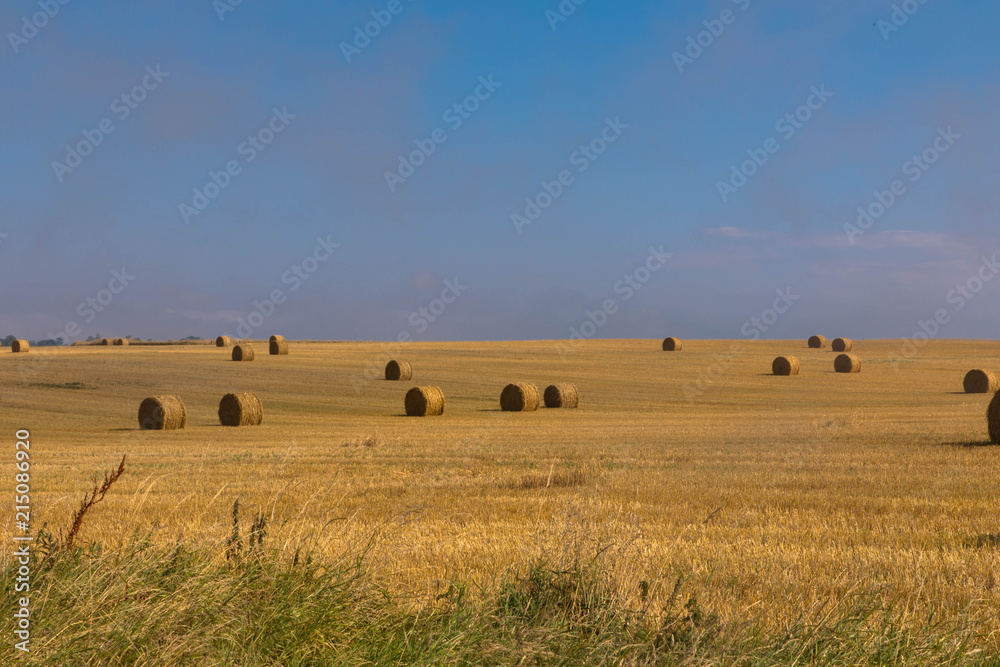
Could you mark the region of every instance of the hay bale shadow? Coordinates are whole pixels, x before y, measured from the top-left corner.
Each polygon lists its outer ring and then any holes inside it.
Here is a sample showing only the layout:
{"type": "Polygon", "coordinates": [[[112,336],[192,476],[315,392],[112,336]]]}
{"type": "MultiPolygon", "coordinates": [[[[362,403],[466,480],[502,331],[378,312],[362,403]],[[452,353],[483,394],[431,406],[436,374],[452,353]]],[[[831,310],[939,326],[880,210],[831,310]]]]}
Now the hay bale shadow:
{"type": "Polygon", "coordinates": [[[979,440],[977,441],[955,441],[942,443],[942,446],[949,447],[970,449],[973,448],[998,447],[997,443],[992,442],[988,440],[979,440]]]}
{"type": "Polygon", "coordinates": [[[1000,534],[980,534],[974,538],[970,538],[965,541],[967,547],[980,549],[985,548],[1000,548],[1000,534]]]}

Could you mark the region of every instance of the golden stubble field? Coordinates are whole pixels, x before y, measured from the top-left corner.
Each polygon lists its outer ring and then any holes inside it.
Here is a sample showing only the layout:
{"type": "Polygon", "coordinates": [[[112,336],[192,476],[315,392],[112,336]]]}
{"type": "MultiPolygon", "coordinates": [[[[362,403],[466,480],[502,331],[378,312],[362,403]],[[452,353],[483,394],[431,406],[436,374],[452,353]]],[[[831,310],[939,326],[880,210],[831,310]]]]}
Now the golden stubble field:
{"type": "MultiPolygon", "coordinates": [[[[291,555],[300,546],[330,560],[370,542],[369,568],[386,587],[419,603],[433,600],[454,578],[484,587],[541,556],[558,560],[603,549],[614,589],[626,601],[639,596],[640,581],[649,581],[652,595],[665,600],[680,574],[701,605],[727,620],[761,616],[777,625],[803,615],[821,617],[847,596],[872,593],[893,603],[914,626],[951,617],[999,630],[998,547],[976,547],[976,536],[1000,533],[1000,447],[985,446],[988,396],[961,393],[966,370],[1000,367],[1000,342],[935,341],[899,365],[901,341],[856,341],[854,351],[865,363],[858,376],[833,373],[833,351],[807,349],[804,341],[747,342],[729,359],[730,341],[686,341],[683,352],[666,353],[652,340],[588,341],[562,359],[556,342],[414,343],[397,356],[413,363],[413,382],[358,381],[367,365],[381,368],[387,358],[378,343],[291,343],[291,355],[235,364],[227,350],[205,345],[115,348],[79,347],[0,354],[0,434],[11,461],[1,487],[12,498],[15,430],[32,431],[33,524],[63,527],[96,474],[112,468],[125,453],[129,472],[88,518],[79,540],[114,546],[134,533],[154,529],[155,539],[221,543],[229,533],[231,504],[238,497],[247,515],[261,510],[271,519],[267,544],[291,555]],[[575,383],[581,392],[581,408],[521,414],[499,412],[499,395],[506,382],[575,383]],[[143,397],[174,393],[188,406],[188,428],[178,432],[139,432],[136,413],[143,397]],[[253,390],[265,405],[264,427],[235,429],[219,426],[216,410],[223,393],[253,390]],[[414,384],[437,384],[448,398],[444,417],[406,418],[402,396],[414,384]],[[684,393],[721,356],[729,368],[691,402],[684,393]],[[770,376],[771,360],[779,354],[795,354],[803,365],[799,377],[770,376]]],[[[13,535],[13,512],[5,512],[4,538],[13,535]]]]}

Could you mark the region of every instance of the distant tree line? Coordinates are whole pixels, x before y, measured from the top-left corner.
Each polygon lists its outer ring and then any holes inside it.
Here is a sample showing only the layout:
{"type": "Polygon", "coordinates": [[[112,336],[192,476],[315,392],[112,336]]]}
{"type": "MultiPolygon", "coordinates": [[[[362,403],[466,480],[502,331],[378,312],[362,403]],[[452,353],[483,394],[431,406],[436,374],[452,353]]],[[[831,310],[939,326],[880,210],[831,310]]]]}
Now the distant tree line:
{"type": "MultiPolygon", "coordinates": [[[[33,347],[60,346],[65,344],[62,338],[55,338],[57,339],[29,340],[29,344],[33,347]]],[[[10,335],[2,339],[2,346],[6,347],[10,347],[16,338],[15,336],[10,335]]]]}
{"type": "MultiPolygon", "coordinates": [[[[29,340],[29,344],[33,347],[39,347],[62,346],[67,344],[61,336],[54,339],[29,340]]],[[[9,335],[0,340],[0,344],[4,347],[10,347],[16,339],[14,335],[9,335]]],[[[86,342],[100,341],[104,337],[99,333],[85,338],[86,342]]],[[[204,340],[199,336],[188,336],[180,340],[204,340]]],[[[126,339],[139,342],[144,339],[130,335],[125,337],[126,339]]],[[[151,341],[154,339],[147,339],[151,341]]]]}

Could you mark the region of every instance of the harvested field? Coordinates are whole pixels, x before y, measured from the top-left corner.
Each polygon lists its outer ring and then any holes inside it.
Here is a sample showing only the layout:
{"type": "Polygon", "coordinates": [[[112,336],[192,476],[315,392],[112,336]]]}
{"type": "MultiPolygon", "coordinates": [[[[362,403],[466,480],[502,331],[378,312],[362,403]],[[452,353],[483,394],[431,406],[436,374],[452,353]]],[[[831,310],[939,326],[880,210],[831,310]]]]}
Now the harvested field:
{"type": "Polygon", "coordinates": [[[37,460],[34,523],[65,526],[92,473],[112,467],[127,452],[129,472],[87,521],[78,540],[101,540],[107,547],[158,524],[155,540],[218,540],[227,534],[232,500],[273,516],[268,542],[293,555],[295,545],[307,539],[318,556],[333,559],[351,545],[379,536],[369,566],[380,581],[421,604],[432,604],[451,578],[482,583],[537,556],[610,539],[622,549],[609,572],[611,589],[628,598],[644,580],[657,604],[664,604],[679,573],[702,606],[729,622],[763,606],[776,626],[860,591],[891,601],[915,628],[929,617],[975,619],[976,625],[999,633],[998,551],[976,537],[1000,533],[996,509],[1000,447],[989,446],[985,413],[992,396],[961,393],[955,378],[1000,352],[998,342],[931,341],[917,356],[901,362],[899,341],[865,341],[865,372],[846,380],[834,372],[832,355],[799,355],[802,372],[793,383],[765,371],[794,341],[747,343],[723,376],[699,388],[696,380],[732,343],[700,340],[661,373],[659,340],[588,341],[564,361],[555,342],[475,343],[413,343],[406,359],[428,370],[448,398],[446,414],[433,419],[405,418],[401,384],[369,381],[357,392],[349,380],[382,352],[377,343],[296,343],[296,355],[236,365],[212,346],[136,347],[126,356],[81,346],[2,356],[2,432],[32,429],[37,460]],[[577,410],[541,410],[529,416],[500,412],[497,379],[482,375],[484,366],[544,387],[550,378],[575,385],[587,399],[577,410]],[[134,409],[145,397],[170,393],[184,396],[187,428],[177,431],[139,431],[134,409]],[[268,413],[263,426],[231,430],[218,424],[219,397],[233,390],[258,394],[268,413]],[[19,371],[41,354],[47,359],[28,380],[19,371]],[[381,434],[374,446],[349,447],[374,432],[381,434]],[[83,391],[61,389],[72,382],[86,382],[83,391]]]}

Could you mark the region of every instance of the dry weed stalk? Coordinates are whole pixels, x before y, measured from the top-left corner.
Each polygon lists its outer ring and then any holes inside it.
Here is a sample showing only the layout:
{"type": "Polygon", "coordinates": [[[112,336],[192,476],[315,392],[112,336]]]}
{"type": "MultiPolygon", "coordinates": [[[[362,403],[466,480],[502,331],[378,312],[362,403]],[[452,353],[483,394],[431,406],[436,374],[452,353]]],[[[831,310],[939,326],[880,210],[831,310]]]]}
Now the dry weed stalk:
{"type": "Polygon", "coordinates": [[[80,506],[75,514],[70,528],[62,548],[67,551],[71,549],[82,525],[85,515],[93,506],[102,501],[110,488],[124,473],[126,456],[124,455],[117,469],[105,474],[104,480],[100,487],[95,483],[93,491],[89,494],[85,494],[80,506]]]}

